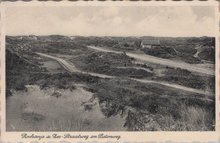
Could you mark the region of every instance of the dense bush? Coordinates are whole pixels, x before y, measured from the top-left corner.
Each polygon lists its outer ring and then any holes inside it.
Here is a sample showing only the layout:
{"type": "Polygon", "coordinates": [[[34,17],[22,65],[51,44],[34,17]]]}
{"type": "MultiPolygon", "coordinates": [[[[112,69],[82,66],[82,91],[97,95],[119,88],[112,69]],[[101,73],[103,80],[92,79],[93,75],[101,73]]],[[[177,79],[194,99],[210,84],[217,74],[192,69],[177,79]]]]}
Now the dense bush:
{"type": "Polygon", "coordinates": [[[215,49],[210,47],[211,48],[207,48],[203,50],[203,51],[198,54],[198,55],[201,59],[213,62],[215,62],[215,49]]]}
{"type": "Polygon", "coordinates": [[[98,97],[102,108],[102,112],[108,117],[110,117],[119,114],[126,117],[124,126],[131,131],[142,131],[149,130],[147,131],[164,130],[166,131],[169,130],[173,131],[178,130],[182,130],[186,131],[191,130],[213,130],[214,121],[215,117],[215,109],[214,102],[207,101],[202,99],[201,95],[197,96],[186,94],[182,94],[176,90],[171,92],[169,89],[154,85],[149,84],[149,85],[137,83],[133,81],[128,81],[113,79],[115,80],[106,81],[102,80],[99,84],[93,87],[98,90],[96,94],[98,97]]]}
{"type": "Polygon", "coordinates": [[[164,81],[169,82],[171,82],[188,87],[199,89],[207,90],[206,89],[208,88],[212,90],[213,92],[215,85],[214,87],[215,82],[215,78],[214,77],[206,76],[197,75],[193,73],[190,72],[190,71],[178,68],[166,68],[168,69],[164,72],[164,76],[158,77],[155,78],[155,79],[164,81]]]}

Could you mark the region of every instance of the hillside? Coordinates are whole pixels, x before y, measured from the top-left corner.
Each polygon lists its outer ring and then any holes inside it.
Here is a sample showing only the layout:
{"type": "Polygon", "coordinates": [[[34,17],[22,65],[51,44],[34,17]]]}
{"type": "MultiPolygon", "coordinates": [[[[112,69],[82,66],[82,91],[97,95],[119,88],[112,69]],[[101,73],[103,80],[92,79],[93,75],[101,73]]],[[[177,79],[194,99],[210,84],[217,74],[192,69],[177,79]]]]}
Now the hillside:
{"type": "Polygon", "coordinates": [[[215,82],[213,57],[215,46],[211,39],[214,38],[204,37],[196,38],[190,37],[186,38],[144,37],[99,37],[93,36],[89,37],[75,36],[70,37],[57,35],[39,36],[30,35],[30,36],[6,36],[6,76],[7,116],[8,120],[6,125],[8,131],[107,131],[209,131],[215,130],[215,82]],[[144,49],[140,47],[140,40],[146,39],[157,38],[161,40],[161,45],[154,46],[150,49],[144,49]],[[144,60],[139,60],[139,56],[148,57],[144,60]],[[189,68],[202,69],[203,71],[193,70],[189,68]],[[208,75],[205,71],[211,71],[208,75]],[[100,123],[104,126],[100,129],[100,123]],[[12,123],[15,128],[10,127],[12,123]],[[97,48],[90,48],[91,45],[97,48]]]}

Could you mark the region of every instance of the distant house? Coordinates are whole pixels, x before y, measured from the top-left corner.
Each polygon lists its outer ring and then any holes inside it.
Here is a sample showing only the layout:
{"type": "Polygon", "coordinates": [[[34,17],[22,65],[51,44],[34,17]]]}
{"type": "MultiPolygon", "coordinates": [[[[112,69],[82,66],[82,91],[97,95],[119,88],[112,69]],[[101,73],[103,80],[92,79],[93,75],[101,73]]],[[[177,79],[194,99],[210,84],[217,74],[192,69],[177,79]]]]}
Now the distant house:
{"type": "Polygon", "coordinates": [[[68,37],[72,40],[73,40],[77,37],[73,36],[68,37]]]}
{"type": "Polygon", "coordinates": [[[160,45],[160,41],[157,39],[149,39],[145,40],[142,40],[141,45],[142,48],[152,48],[154,46],[159,46],[160,45]]]}
{"type": "Polygon", "coordinates": [[[38,40],[37,37],[38,36],[30,35],[29,34],[29,39],[36,40],[38,40]]]}

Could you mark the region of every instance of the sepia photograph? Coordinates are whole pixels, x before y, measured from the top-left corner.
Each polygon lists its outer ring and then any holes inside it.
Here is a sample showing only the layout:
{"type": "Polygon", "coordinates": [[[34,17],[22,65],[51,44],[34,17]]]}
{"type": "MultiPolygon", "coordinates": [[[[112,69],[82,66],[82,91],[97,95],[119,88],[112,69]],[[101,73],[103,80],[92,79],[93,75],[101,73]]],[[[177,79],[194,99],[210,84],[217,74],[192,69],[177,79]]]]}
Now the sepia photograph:
{"type": "Polygon", "coordinates": [[[10,5],[5,7],[5,111],[6,132],[49,132],[53,131],[66,132],[80,131],[84,132],[93,131],[141,131],[146,132],[155,131],[216,131],[216,57],[216,10],[214,6],[196,6],[191,5],[175,6],[146,6],[124,5],[62,6],[22,6],[10,5]]]}

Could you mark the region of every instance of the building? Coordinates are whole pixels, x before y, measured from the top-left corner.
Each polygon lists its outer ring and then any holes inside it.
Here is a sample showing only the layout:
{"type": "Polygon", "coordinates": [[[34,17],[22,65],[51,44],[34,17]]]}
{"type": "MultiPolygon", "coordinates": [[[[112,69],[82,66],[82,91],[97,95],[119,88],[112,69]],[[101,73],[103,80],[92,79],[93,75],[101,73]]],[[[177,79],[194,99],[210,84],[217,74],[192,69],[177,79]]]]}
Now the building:
{"type": "Polygon", "coordinates": [[[142,40],[141,43],[141,47],[144,48],[152,48],[154,46],[159,46],[160,45],[160,41],[157,39],[148,39],[146,40],[142,40]]]}

